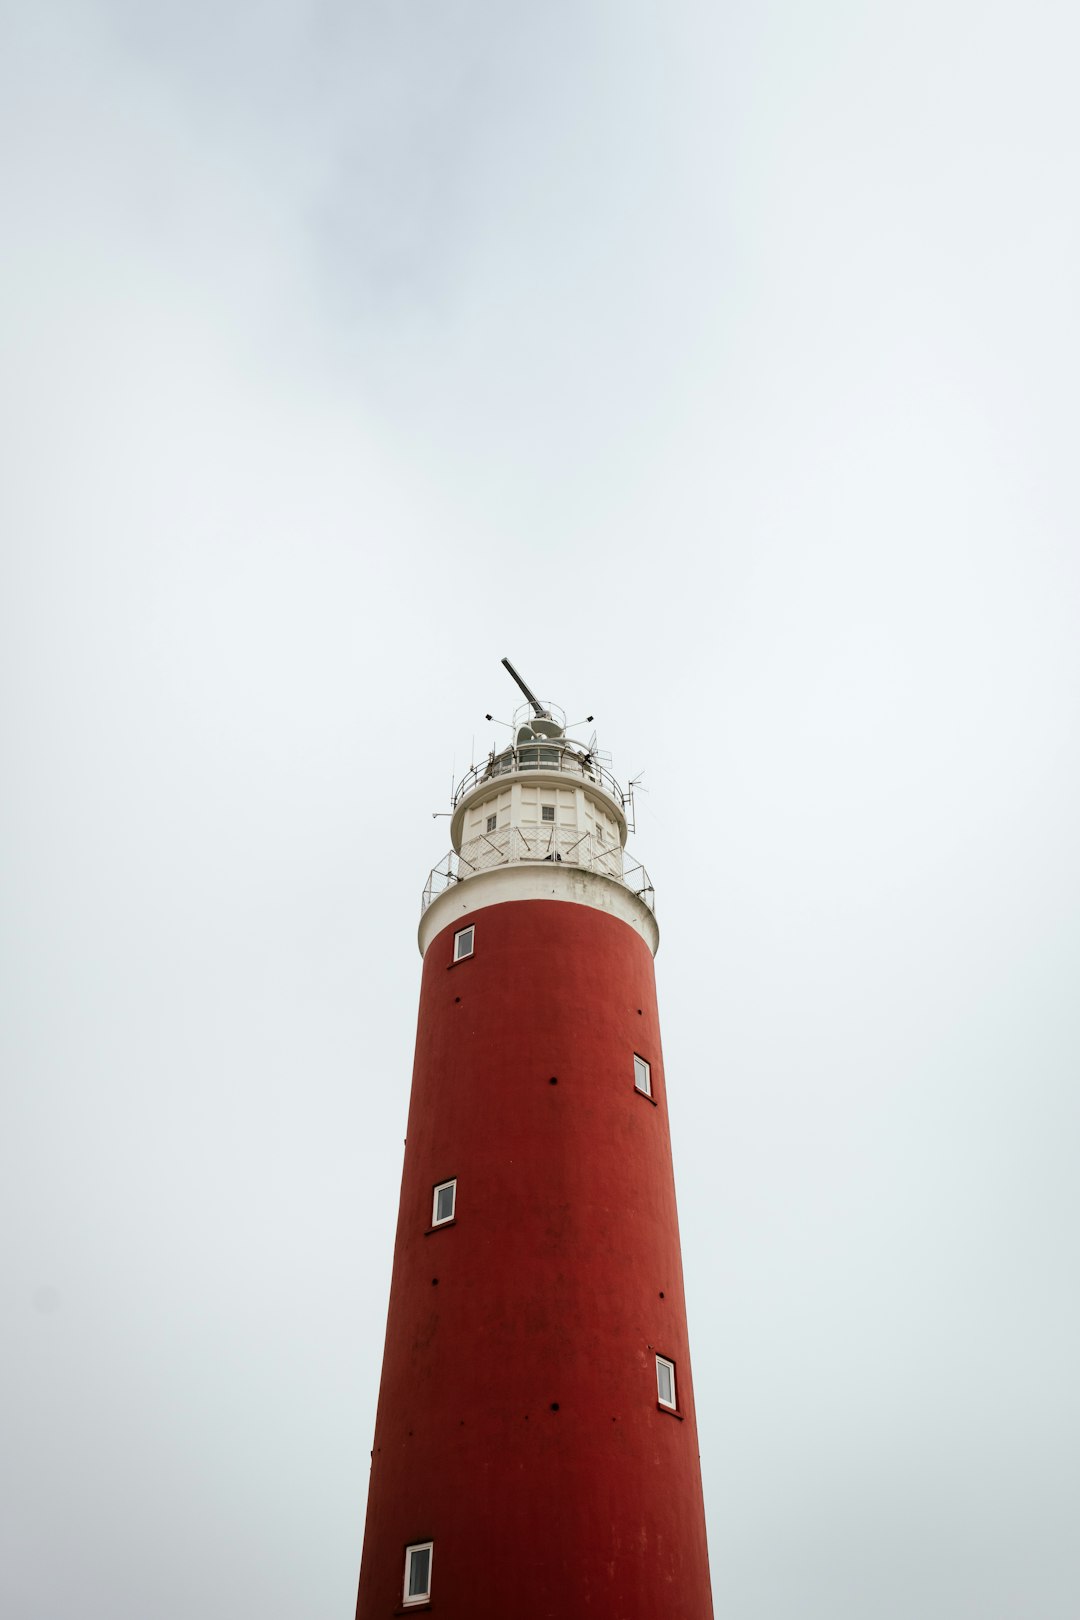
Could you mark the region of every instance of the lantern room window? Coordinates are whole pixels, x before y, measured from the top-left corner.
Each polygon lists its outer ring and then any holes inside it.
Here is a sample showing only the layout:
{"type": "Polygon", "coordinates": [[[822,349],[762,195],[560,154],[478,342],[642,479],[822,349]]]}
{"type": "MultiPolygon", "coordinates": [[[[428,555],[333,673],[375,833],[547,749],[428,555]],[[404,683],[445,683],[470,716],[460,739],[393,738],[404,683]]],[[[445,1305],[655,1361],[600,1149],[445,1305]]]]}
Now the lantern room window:
{"type": "Polygon", "coordinates": [[[487,815],[486,822],[486,831],[489,833],[495,831],[497,826],[497,814],[487,815]]]}
{"type": "Polygon", "coordinates": [[[541,817],[544,822],[555,822],[555,805],[541,805],[541,817]]]}
{"type": "Polygon", "coordinates": [[[454,961],[457,962],[472,956],[474,949],[474,938],[475,928],[471,926],[455,933],[454,940],[454,961]]]}
{"type": "Polygon", "coordinates": [[[420,1604],[429,1601],[431,1589],[431,1571],[433,1555],[433,1542],[429,1541],[425,1543],[409,1545],[406,1550],[403,1601],[404,1606],[420,1604]]]}
{"type": "Polygon", "coordinates": [[[660,1405],[673,1411],[677,1410],[674,1362],[657,1354],[656,1359],[656,1368],[658,1399],[660,1405]]]}

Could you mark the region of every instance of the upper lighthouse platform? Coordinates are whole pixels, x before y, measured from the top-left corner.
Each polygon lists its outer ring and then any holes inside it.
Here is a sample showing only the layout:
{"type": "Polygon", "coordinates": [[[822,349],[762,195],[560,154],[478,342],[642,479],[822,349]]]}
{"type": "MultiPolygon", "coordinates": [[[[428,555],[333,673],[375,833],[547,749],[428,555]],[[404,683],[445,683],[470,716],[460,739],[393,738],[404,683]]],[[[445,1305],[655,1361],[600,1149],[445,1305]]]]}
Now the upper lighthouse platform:
{"type": "MultiPolygon", "coordinates": [[[[427,917],[428,907],[452,890],[505,869],[534,869],[538,878],[551,878],[551,891],[609,909],[655,912],[655,892],[644,866],[628,858],[625,850],[632,799],[598,757],[595,748],[568,737],[565,714],[555,703],[542,703],[529,693],[529,702],[514,713],[509,746],[492,750],[484,762],[471,768],[453,790],[451,825],[452,850],[431,872],[423,894],[421,938],[430,937],[434,920],[427,917]],[[602,894],[611,885],[627,898],[620,903],[617,894],[602,894]]],[[[491,893],[491,881],[476,885],[476,894],[460,894],[462,913],[480,902],[480,891],[491,893]]],[[[658,935],[653,915],[639,923],[655,951],[658,935]]],[[[540,893],[536,882],[528,882],[528,891],[540,893]]]]}

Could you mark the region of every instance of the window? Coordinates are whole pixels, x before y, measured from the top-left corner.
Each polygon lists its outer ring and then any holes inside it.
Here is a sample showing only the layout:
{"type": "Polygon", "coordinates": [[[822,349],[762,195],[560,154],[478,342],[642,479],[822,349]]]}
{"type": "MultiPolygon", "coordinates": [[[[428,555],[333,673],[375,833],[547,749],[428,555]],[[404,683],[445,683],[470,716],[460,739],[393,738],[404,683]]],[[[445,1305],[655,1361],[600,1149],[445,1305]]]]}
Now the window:
{"type": "Polygon", "coordinates": [[[541,805],[541,819],[545,822],[555,822],[555,805],[541,805]]]}
{"type": "Polygon", "coordinates": [[[549,767],[560,768],[560,752],[557,748],[529,746],[518,748],[517,753],[519,770],[533,770],[549,767]]]}
{"type": "Polygon", "coordinates": [[[459,961],[471,956],[474,949],[474,927],[471,926],[455,933],[454,940],[454,962],[459,961]]]}
{"type": "Polygon", "coordinates": [[[660,1405],[672,1410],[677,1410],[675,1383],[675,1367],[673,1362],[657,1354],[656,1364],[658,1399],[660,1405]]]}
{"type": "Polygon", "coordinates": [[[489,833],[495,831],[497,826],[497,814],[492,814],[487,816],[486,821],[486,831],[489,833]]]}
{"type": "Polygon", "coordinates": [[[435,1186],[433,1194],[432,1227],[452,1221],[455,1217],[456,1195],[456,1178],[435,1186]]]}
{"type": "Polygon", "coordinates": [[[406,1606],[425,1602],[430,1598],[431,1584],[431,1570],[433,1554],[433,1543],[429,1542],[409,1545],[406,1550],[403,1602],[406,1606]]]}
{"type": "Polygon", "coordinates": [[[635,1089],[647,1096],[652,1096],[651,1083],[651,1068],[647,1060],[636,1054],[634,1054],[634,1081],[635,1089]]]}

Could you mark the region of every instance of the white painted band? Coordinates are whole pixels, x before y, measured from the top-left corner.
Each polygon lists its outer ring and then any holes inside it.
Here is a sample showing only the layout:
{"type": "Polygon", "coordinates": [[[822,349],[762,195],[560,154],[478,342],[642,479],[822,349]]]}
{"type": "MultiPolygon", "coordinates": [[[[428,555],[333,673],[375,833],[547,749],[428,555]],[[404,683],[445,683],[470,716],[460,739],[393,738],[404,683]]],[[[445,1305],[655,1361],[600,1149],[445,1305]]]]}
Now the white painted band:
{"type": "Polygon", "coordinates": [[[588,778],[572,772],[538,770],[509,772],[486,778],[469,791],[454,808],[451,821],[451,841],[454,849],[460,851],[466,814],[477,801],[492,797],[514,786],[533,786],[555,790],[579,790],[615,820],[621,845],[626,846],[628,829],[623,806],[600,785],[588,778]]]}
{"type": "Polygon", "coordinates": [[[451,885],[430,904],[421,919],[417,937],[422,956],[431,942],[449,924],[491,905],[513,901],[536,899],[556,900],[586,905],[619,917],[641,935],[655,957],[659,942],[659,928],[655,916],[646,904],[622,884],[599,873],[564,864],[542,862],[533,864],[517,863],[488,869],[451,885]]]}

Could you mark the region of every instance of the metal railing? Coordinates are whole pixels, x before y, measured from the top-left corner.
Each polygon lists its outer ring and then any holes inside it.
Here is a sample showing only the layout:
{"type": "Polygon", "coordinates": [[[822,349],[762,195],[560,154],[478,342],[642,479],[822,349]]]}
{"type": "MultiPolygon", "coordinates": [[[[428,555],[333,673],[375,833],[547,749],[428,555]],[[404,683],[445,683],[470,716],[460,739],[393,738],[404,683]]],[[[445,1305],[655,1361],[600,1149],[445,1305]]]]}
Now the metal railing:
{"type": "Polygon", "coordinates": [[[560,739],[545,740],[513,746],[493,755],[481,765],[474,766],[455,787],[452,803],[455,807],[477,786],[511,773],[543,771],[570,774],[599,787],[619,805],[624,807],[630,802],[622,787],[607,769],[577,745],[560,739]]]}
{"type": "Polygon", "coordinates": [[[601,874],[621,884],[655,912],[655,893],[647,872],[641,863],[627,860],[621,846],[603,843],[591,833],[578,834],[575,830],[552,827],[527,834],[516,826],[495,834],[483,834],[466,844],[468,854],[451,851],[430,873],[422,898],[422,914],[438,896],[456,884],[486,870],[513,864],[558,862],[601,874]]]}

